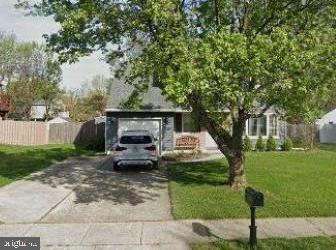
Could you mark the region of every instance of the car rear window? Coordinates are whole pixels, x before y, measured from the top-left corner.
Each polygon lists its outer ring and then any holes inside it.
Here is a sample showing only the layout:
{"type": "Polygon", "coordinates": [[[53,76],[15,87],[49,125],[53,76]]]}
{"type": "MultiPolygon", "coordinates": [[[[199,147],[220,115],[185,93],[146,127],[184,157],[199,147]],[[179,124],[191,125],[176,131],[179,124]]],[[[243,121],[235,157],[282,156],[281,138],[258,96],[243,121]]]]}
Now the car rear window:
{"type": "Polygon", "coordinates": [[[142,136],[138,135],[140,136],[122,136],[120,140],[120,143],[123,144],[145,144],[152,143],[152,140],[150,136],[142,136]]]}

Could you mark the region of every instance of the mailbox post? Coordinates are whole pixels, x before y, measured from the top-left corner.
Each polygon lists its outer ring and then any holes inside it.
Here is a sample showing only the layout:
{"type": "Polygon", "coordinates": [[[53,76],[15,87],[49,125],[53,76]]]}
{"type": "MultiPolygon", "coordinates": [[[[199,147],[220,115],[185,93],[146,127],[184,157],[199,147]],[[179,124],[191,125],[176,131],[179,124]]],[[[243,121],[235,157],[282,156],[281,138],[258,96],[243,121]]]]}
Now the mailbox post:
{"type": "Polygon", "coordinates": [[[249,228],[250,228],[250,237],[249,241],[251,249],[257,249],[257,228],[255,220],[256,218],[256,208],[259,207],[263,207],[264,205],[264,198],[263,193],[257,191],[250,187],[249,187],[245,189],[245,200],[248,205],[249,205],[251,212],[251,224],[249,228]]]}

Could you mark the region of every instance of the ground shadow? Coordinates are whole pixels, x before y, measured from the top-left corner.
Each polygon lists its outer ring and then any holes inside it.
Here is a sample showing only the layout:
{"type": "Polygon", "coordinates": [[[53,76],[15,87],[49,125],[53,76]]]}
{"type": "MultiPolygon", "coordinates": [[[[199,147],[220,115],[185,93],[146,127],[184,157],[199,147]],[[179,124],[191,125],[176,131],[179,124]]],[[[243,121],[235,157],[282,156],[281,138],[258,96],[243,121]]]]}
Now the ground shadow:
{"type": "Polygon", "coordinates": [[[169,180],[175,182],[188,185],[210,185],[214,186],[223,185],[228,185],[228,166],[226,162],[221,160],[217,160],[215,161],[194,162],[186,163],[177,163],[169,164],[168,166],[169,180]]]}
{"type": "MultiPolygon", "coordinates": [[[[202,237],[211,237],[215,239],[215,242],[211,244],[217,245],[220,242],[226,242],[222,238],[215,234],[206,226],[198,222],[193,222],[192,225],[192,229],[194,233],[202,237]]],[[[238,249],[250,249],[250,247],[247,242],[246,239],[237,239],[239,240],[234,240],[226,241],[227,245],[228,248],[221,246],[218,248],[223,249],[232,249],[230,246],[230,244],[234,246],[238,249]]]]}
{"type": "Polygon", "coordinates": [[[27,176],[32,173],[43,169],[47,167],[56,162],[64,160],[71,156],[86,155],[90,155],[93,153],[83,149],[79,147],[67,146],[48,146],[35,148],[31,147],[24,147],[6,146],[6,148],[1,151],[0,148],[0,176],[10,180],[17,180],[27,176]]]}
{"type": "Polygon", "coordinates": [[[143,168],[137,168],[125,170],[118,172],[112,171],[112,158],[103,156],[104,160],[98,157],[81,157],[60,163],[40,173],[32,175],[28,180],[37,181],[55,187],[63,187],[73,189],[75,196],[74,204],[88,204],[92,202],[96,202],[109,201],[116,204],[127,204],[135,206],[149,200],[155,200],[159,195],[159,191],[166,188],[167,179],[164,171],[156,170],[150,170],[143,168]]]}

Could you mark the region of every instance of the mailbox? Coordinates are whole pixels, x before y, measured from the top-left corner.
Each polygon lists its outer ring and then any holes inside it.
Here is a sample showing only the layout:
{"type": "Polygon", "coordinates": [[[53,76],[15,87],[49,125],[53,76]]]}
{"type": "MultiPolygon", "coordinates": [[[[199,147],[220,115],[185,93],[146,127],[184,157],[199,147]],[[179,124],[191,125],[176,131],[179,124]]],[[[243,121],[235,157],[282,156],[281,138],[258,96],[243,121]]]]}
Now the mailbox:
{"type": "Polygon", "coordinates": [[[251,207],[263,207],[264,205],[264,197],[263,193],[257,191],[250,187],[249,187],[245,189],[245,200],[247,204],[251,207]]]}

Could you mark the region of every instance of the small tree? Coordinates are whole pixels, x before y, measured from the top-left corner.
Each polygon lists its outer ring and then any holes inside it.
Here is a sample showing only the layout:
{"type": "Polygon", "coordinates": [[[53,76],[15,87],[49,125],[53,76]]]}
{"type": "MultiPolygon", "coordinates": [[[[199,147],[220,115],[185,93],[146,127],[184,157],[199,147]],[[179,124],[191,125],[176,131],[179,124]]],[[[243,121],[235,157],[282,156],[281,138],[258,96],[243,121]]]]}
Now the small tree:
{"type": "Polygon", "coordinates": [[[247,136],[245,136],[243,144],[243,149],[246,153],[247,152],[251,151],[253,147],[252,144],[252,143],[249,137],[247,136]]]}
{"type": "Polygon", "coordinates": [[[272,135],[269,135],[268,140],[267,138],[266,150],[269,151],[276,151],[277,147],[276,141],[275,140],[272,135]]]}
{"type": "Polygon", "coordinates": [[[292,140],[288,137],[287,137],[281,147],[282,150],[284,151],[288,151],[292,150],[293,146],[293,144],[292,140]]]}
{"type": "Polygon", "coordinates": [[[263,152],[265,149],[265,144],[262,138],[262,136],[259,136],[257,141],[256,143],[256,147],[255,145],[256,151],[258,151],[263,152]]]}

